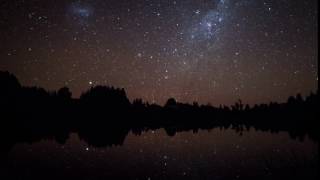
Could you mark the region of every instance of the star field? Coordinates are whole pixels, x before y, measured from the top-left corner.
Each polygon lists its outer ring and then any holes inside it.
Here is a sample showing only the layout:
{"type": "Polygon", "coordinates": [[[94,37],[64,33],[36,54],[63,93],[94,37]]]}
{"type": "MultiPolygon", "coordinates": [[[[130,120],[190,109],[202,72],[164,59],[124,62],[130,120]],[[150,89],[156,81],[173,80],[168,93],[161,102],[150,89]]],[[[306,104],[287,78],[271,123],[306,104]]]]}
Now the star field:
{"type": "Polygon", "coordinates": [[[318,47],[317,0],[302,1],[282,0],[205,0],[201,1],[187,0],[158,1],[154,0],[85,0],[63,1],[13,0],[1,3],[0,22],[1,29],[0,58],[0,70],[7,70],[15,74],[24,85],[37,85],[53,91],[63,86],[69,86],[75,98],[88,88],[95,85],[111,85],[125,88],[130,99],[138,98],[162,104],[170,97],[175,97],[178,101],[185,102],[199,101],[200,103],[223,104],[231,104],[239,98],[249,104],[273,101],[285,101],[288,96],[298,93],[307,94],[317,89],[318,79],[318,47]]]}

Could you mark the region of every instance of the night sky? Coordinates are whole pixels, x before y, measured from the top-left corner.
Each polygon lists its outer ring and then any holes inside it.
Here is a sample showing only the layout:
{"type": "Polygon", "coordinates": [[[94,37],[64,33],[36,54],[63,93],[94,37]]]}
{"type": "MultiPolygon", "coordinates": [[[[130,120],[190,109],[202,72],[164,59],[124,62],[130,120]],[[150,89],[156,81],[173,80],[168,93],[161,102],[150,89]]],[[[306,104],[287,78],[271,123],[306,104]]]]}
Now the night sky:
{"type": "Polygon", "coordinates": [[[175,97],[178,101],[208,103],[215,105],[232,103],[240,98],[246,103],[262,103],[272,101],[284,102],[290,95],[298,93],[305,95],[318,88],[318,23],[317,0],[205,0],[59,0],[53,1],[35,0],[8,0],[0,2],[0,70],[6,70],[16,75],[23,85],[44,87],[49,90],[55,90],[68,85],[76,98],[91,86],[98,85],[111,85],[125,88],[130,99],[138,98],[162,104],[170,97],[175,97]]]}

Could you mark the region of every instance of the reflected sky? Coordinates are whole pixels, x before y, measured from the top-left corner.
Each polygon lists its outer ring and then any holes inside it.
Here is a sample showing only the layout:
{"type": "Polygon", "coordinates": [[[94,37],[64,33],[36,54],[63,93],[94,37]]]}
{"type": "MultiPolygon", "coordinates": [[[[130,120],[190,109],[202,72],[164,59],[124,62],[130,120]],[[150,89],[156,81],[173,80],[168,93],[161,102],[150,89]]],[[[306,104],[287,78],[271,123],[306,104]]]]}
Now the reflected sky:
{"type": "Polygon", "coordinates": [[[9,154],[6,169],[10,172],[17,172],[21,176],[33,178],[59,178],[63,177],[74,178],[104,178],[149,179],[223,179],[227,178],[238,179],[252,177],[265,177],[270,179],[280,177],[292,177],[311,178],[316,176],[318,165],[318,144],[306,138],[302,141],[291,139],[287,133],[272,134],[263,132],[247,132],[240,136],[233,130],[223,130],[199,131],[198,133],[186,132],[177,133],[174,137],[167,136],[166,131],[162,130],[144,132],[140,137],[129,133],[123,145],[103,148],[97,148],[87,145],[84,141],[80,140],[77,134],[72,134],[66,144],[62,145],[52,141],[43,141],[32,144],[23,143],[15,145],[9,154]]]}

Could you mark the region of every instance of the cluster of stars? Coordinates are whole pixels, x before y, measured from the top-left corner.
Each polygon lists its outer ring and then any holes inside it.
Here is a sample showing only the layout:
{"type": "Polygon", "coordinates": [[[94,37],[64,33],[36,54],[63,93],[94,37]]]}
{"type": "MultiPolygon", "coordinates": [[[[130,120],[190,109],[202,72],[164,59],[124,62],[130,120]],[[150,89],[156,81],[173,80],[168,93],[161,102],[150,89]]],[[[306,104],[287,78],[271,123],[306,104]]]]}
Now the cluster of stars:
{"type": "Polygon", "coordinates": [[[8,2],[4,4],[6,10],[2,12],[1,26],[6,28],[0,30],[3,35],[1,46],[1,61],[0,68],[15,73],[24,84],[41,86],[51,90],[66,85],[70,87],[76,97],[89,87],[99,84],[116,86],[125,88],[130,98],[142,98],[151,102],[163,103],[172,96],[181,101],[186,102],[200,101],[200,103],[229,104],[240,98],[249,103],[258,103],[272,100],[283,101],[290,95],[297,93],[309,93],[317,88],[317,12],[315,0],[299,2],[267,0],[252,1],[210,0],[203,1],[181,0],[162,2],[152,0],[132,2],[122,1],[62,1],[58,3],[30,0],[17,3],[8,2]]]}

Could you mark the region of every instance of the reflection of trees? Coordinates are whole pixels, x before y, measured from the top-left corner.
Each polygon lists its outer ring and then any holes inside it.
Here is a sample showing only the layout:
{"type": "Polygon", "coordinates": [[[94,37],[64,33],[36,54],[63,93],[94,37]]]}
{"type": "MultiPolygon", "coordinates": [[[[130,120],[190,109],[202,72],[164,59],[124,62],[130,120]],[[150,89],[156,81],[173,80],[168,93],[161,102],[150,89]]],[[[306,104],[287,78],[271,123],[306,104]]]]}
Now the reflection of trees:
{"type": "Polygon", "coordinates": [[[171,97],[163,107],[156,104],[150,104],[139,99],[130,103],[124,90],[111,87],[99,86],[93,87],[81,95],[80,99],[72,99],[69,89],[64,87],[56,92],[49,92],[41,88],[31,87],[22,87],[14,76],[7,72],[0,72],[0,81],[2,85],[0,89],[0,111],[2,115],[0,130],[0,138],[7,148],[18,142],[33,142],[45,138],[54,139],[60,143],[64,143],[68,137],[70,132],[78,132],[79,136],[89,144],[95,146],[121,145],[129,131],[139,135],[144,131],[164,128],[169,136],[173,136],[178,132],[191,130],[196,133],[199,129],[210,129],[218,127],[222,129],[232,128],[240,134],[250,129],[273,132],[286,131],[294,138],[301,138],[307,134],[315,140],[319,140],[316,121],[318,100],[318,91],[304,98],[300,95],[289,97],[287,103],[278,103],[274,102],[251,106],[244,104],[239,100],[231,107],[224,106],[216,107],[209,105],[199,105],[196,101],[192,104],[179,103],[171,97]]]}

